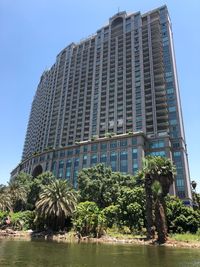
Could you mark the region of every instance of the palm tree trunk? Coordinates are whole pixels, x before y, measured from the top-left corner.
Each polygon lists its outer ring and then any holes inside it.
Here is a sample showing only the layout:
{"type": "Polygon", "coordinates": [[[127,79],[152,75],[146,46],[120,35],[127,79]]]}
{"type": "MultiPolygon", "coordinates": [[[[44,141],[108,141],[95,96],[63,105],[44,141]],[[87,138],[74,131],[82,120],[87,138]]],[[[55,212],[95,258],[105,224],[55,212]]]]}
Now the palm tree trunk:
{"type": "Polygon", "coordinates": [[[164,201],[162,196],[160,197],[158,197],[155,203],[155,219],[156,227],[158,235],[158,242],[161,243],[161,244],[166,242],[167,238],[167,229],[166,220],[165,211],[163,205],[162,206],[163,201],[164,201]]]}
{"type": "Polygon", "coordinates": [[[147,237],[148,239],[152,239],[153,235],[152,228],[153,230],[153,215],[152,213],[153,199],[151,185],[151,177],[146,177],[145,182],[146,201],[146,220],[147,226],[146,224],[147,232],[147,237]]]}

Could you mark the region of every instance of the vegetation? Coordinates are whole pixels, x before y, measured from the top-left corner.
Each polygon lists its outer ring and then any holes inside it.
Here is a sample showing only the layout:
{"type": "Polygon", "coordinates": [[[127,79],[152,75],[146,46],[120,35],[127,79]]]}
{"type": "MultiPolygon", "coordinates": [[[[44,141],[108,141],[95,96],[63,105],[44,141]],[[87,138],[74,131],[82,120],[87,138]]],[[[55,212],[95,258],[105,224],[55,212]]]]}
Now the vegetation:
{"type": "Polygon", "coordinates": [[[146,208],[147,230],[148,238],[152,238],[154,235],[154,226],[155,224],[158,235],[158,242],[162,243],[166,242],[167,238],[166,210],[166,206],[165,199],[166,196],[169,192],[170,187],[173,183],[175,171],[175,167],[172,163],[171,160],[163,157],[157,157],[147,156],[144,160],[144,164],[143,171],[145,179],[146,204],[146,208]],[[153,221],[153,210],[155,214],[155,221],[153,221]],[[152,207],[154,203],[154,208],[152,207]]]}
{"type": "Polygon", "coordinates": [[[46,226],[52,229],[52,230],[56,230],[63,229],[65,225],[65,221],[68,217],[72,216],[73,211],[75,210],[75,206],[77,202],[76,196],[75,192],[74,192],[67,187],[67,182],[63,180],[59,179],[56,179],[52,181],[51,180],[50,184],[43,186],[39,196],[39,200],[36,203],[36,221],[41,218],[42,219],[46,222],[46,226]]]}
{"type": "Polygon", "coordinates": [[[179,198],[168,195],[169,189],[172,183],[175,170],[170,160],[158,157],[147,157],[144,161],[144,167],[135,177],[112,171],[111,169],[102,164],[80,171],[78,175],[78,191],[74,191],[64,179],[57,179],[49,172],[44,173],[34,178],[24,173],[21,173],[10,181],[7,186],[3,185],[0,186],[0,228],[3,229],[9,227],[15,230],[25,230],[29,229],[58,231],[73,228],[79,236],[88,236],[99,237],[105,232],[111,236],[118,237],[125,235],[128,237],[138,235],[142,236],[146,235],[154,239],[155,229],[158,236],[158,241],[161,243],[165,242],[169,233],[174,239],[180,238],[179,233],[193,237],[199,235],[200,223],[200,199],[199,194],[193,192],[194,201],[195,203],[194,208],[185,206],[179,198]]]}

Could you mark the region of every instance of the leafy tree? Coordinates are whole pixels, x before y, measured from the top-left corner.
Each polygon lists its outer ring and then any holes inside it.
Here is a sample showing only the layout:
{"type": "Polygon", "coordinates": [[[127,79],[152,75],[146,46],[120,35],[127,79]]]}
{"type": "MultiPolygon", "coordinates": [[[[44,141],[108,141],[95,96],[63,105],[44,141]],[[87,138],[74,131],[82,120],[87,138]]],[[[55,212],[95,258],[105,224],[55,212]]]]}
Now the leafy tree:
{"type": "Polygon", "coordinates": [[[157,201],[157,209],[159,205],[160,212],[162,208],[163,211],[163,215],[159,218],[162,220],[161,225],[163,225],[162,230],[163,230],[162,235],[160,231],[158,233],[158,238],[159,242],[163,243],[167,239],[166,232],[164,229],[166,229],[165,222],[164,217],[165,219],[166,213],[165,202],[164,197],[169,193],[169,189],[173,182],[175,171],[175,167],[172,163],[170,159],[162,157],[157,157],[147,156],[144,160],[143,168],[143,172],[145,179],[146,204],[146,208],[147,230],[147,234],[148,238],[152,238],[153,218],[152,210],[153,204],[153,199],[152,186],[155,181],[158,181],[162,189],[159,195],[159,201],[157,201]]]}
{"type": "Polygon", "coordinates": [[[117,199],[120,195],[121,188],[124,186],[134,187],[135,183],[134,177],[115,172],[112,172],[111,168],[107,168],[104,164],[99,164],[95,166],[87,169],[83,169],[78,176],[78,182],[80,193],[81,201],[93,201],[97,204],[99,208],[104,208],[117,202],[117,199]]]}
{"type": "Polygon", "coordinates": [[[87,201],[85,202],[80,202],[77,206],[74,215],[73,220],[73,224],[76,230],[83,236],[87,236],[92,235],[95,237],[99,237],[102,235],[104,223],[105,223],[105,219],[103,214],[99,209],[96,203],[94,202],[87,201]]]}
{"type": "Polygon", "coordinates": [[[13,213],[10,214],[11,228],[12,226],[13,230],[24,230],[33,229],[34,227],[34,223],[35,213],[32,211],[27,210],[25,211],[24,211],[13,213]]]}
{"type": "Polygon", "coordinates": [[[181,200],[179,198],[171,196],[166,197],[167,215],[167,221],[170,232],[177,233],[187,232],[195,233],[198,229],[199,226],[200,228],[200,212],[196,211],[192,209],[194,208],[185,206],[181,200]]]}
{"type": "Polygon", "coordinates": [[[30,190],[27,198],[28,206],[29,209],[33,210],[35,209],[35,205],[39,198],[39,195],[42,189],[42,187],[49,184],[56,179],[51,172],[45,172],[35,177],[37,178],[32,179],[32,182],[30,186],[30,190]]]}
{"type": "Polygon", "coordinates": [[[66,218],[72,216],[72,214],[75,208],[77,202],[76,193],[68,188],[67,182],[63,180],[59,179],[56,179],[49,184],[42,187],[42,190],[39,196],[39,200],[36,203],[36,212],[37,216],[36,220],[39,218],[43,218],[46,222],[47,226],[53,230],[63,229],[65,225],[65,222],[66,218]]]}

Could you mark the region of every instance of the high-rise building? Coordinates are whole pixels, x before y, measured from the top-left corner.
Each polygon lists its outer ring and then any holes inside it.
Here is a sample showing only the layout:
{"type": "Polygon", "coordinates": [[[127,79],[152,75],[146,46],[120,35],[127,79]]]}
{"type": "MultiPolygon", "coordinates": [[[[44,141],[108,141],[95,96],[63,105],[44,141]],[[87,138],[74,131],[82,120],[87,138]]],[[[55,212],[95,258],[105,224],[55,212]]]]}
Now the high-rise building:
{"type": "Polygon", "coordinates": [[[186,200],[191,198],[191,191],[186,147],[176,67],[170,18],[166,5],[142,15],[140,12],[129,14],[121,11],[109,19],[109,23],[100,29],[93,35],[77,44],[71,43],[59,53],[53,66],[42,74],[32,105],[24,147],[22,161],[10,175],[15,176],[20,170],[35,176],[44,171],[50,170],[58,177],[70,180],[76,188],[78,170],[82,168],[92,166],[100,162],[110,166],[113,171],[135,174],[142,164],[142,158],[146,155],[165,156],[171,158],[175,163],[177,170],[176,181],[170,192],[186,200]]]}

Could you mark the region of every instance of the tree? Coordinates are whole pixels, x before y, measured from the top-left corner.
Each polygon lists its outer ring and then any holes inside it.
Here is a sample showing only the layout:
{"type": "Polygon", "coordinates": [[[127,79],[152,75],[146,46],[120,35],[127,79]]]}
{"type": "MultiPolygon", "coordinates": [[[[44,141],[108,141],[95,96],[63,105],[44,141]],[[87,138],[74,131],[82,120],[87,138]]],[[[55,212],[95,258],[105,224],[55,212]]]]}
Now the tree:
{"type": "Polygon", "coordinates": [[[36,203],[36,213],[37,215],[36,220],[40,218],[43,218],[46,222],[47,226],[53,230],[63,229],[65,225],[65,222],[66,218],[70,217],[75,209],[75,208],[77,201],[76,193],[69,188],[66,181],[60,179],[56,179],[49,184],[42,187],[42,190],[39,196],[39,199],[36,203]]]}
{"type": "Polygon", "coordinates": [[[87,202],[82,202],[77,205],[74,215],[73,220],[73,224],[76,230],[83,236],[87,236],[92,235],[95,237],[99,237],[102,235],[104,223],[105,223],[105,219],[103,214],[100,210],[95,202],[85,201],[87,202]]]}
{"type": "Polygon", "coordinates": [[[81,201],[93,201],[97,204],[99,208],[104,208],[115,203],[116,203],[117,199],[120,195],[121,189],[123,186],[134,187],[135,183],[134,177],[129,175],[125,175],[116,172],[112,172],[111,168],[107,168],[104,164],[99,164],[95,166],[81,171],[80,170],[78,177],[78,185],[80,192],[81,201]]]}
{"type": "Polygon", "coordinates": [[[0,185],[0,209],[1,211],[5,211],[12,210],[12,204],[9,192],[8,191],[8,187],[4,185],[0,185]]]}
{"type": "Polygon", "coordinates": [[[167,232],[167,228],[166,217],[164,207],[162,203],[163,203],[162,196],[162,187],[160,183],[160,182],[155,180],[153,184],[152,185],[152,190],[154,202],[155,220],[156,229],[158,234],[158,240],[161,244],[162,243],[166,242],[167,232]]]}
{"type": "Polygon", "coordinates": [[[160,231],[158,232],[159,236],[158,237],[159,242],[165,242],[166,238],[167,238],[166,233],[164,230],[166,228],[164,219],[166,215],[166,211],[164,198],[169,192],[170,187],[173,183],[175,172],[175,167],[172,163],[170,159],[162,157],[156,157],[148,156],[144,159],[143,168],[143,172],[145,179],[146,204],[146,208],[147,230],[147,237],[152,239],[153,219],[152,209],[153,203],[153,199],[152,186],[155,181],[158,181],[162,189],[159,196],[159,202],[157,202],[157,209],[159,203],[159,208],[160,210],[162,206],[163,212],[163,216],[159,218],[164,221],[160,222],[163,226],[163,232],[160,236],[160,231]]]}
{"type": "Polygon", "coordinates": [[[200,226],[200,214],[197,209],[195,210],[191,207],[185,206],[182,201],[178,198],[173,196],[168,196],[166,197],[167,217],[167,222],[169,231],[173,233],[177,233],[188,232],[195,233],[198,229],[200,226]]]}
{"type": "Polygon", "coordinates": [[[27,201],[27,197],[28,191],[27,191],[25,186],[17,180],[11,180],[8,184],[8,194],[10,195],[11,203],[11,204],[13,211],[20,211],[25,209],[25,206],[27,201]]]}
{"type": "Polygon", "coordinates": [[[35,209],[35,205],[39,198],[39,195],[44,185],[48,185],[56,179],[51,172],[45,172],[32,179],[32,181],[30,186],[30,190],[29,193],[27,197],[27,201],[28,203],[27,205],[30,210],[34,210],[35,209]]]}

